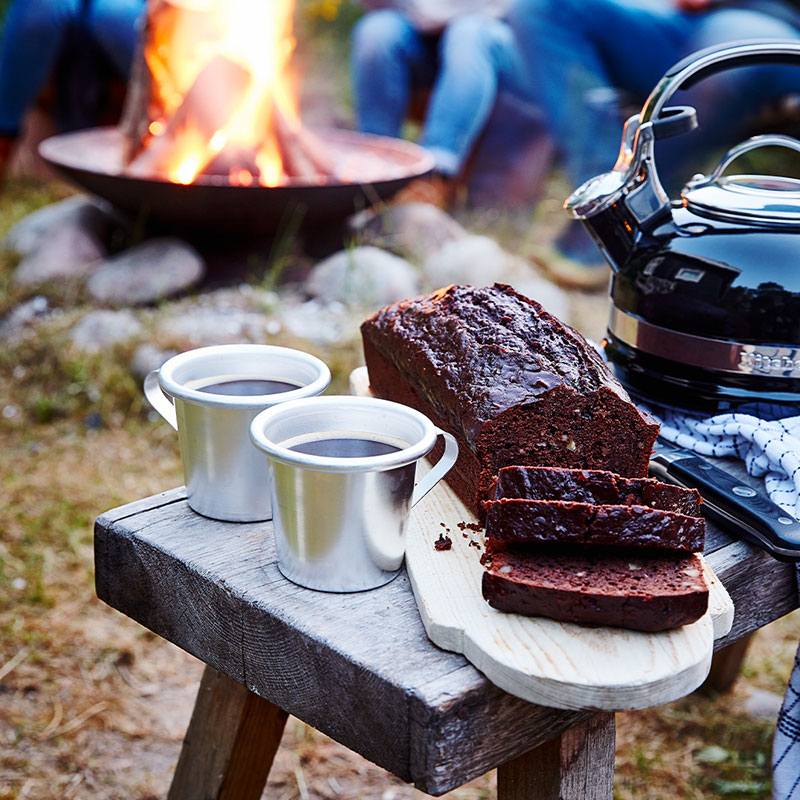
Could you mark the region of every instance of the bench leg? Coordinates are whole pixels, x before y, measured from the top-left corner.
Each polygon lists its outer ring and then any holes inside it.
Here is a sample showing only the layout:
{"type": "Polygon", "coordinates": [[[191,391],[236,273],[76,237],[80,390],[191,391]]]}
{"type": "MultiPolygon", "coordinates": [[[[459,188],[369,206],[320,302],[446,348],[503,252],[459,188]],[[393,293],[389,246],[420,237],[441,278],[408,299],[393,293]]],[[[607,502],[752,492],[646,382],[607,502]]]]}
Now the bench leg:
{"type": "Polygon", "coordinates": [[[702,688],[721,694],[727,693],[732,687],[738,676],[750,642],[753,634],[749,634],[714,653],[709,674],[702,688]]]}
{"type": "Polygon", "coordinates": [[[205,670],[168,796],[168,800],[255,800],[261,797],[288,715],[283,710],[251,692],[243,685],[207,666],[205,670]]]}
{"type": "Polygon", "coordinates": [[[600,713],[566,731],[558,738],[542,745],[505,764],[498,767],[498,800],[611,800],[613,792],[615,741],[615,719],[613,713],[600,713]]]}

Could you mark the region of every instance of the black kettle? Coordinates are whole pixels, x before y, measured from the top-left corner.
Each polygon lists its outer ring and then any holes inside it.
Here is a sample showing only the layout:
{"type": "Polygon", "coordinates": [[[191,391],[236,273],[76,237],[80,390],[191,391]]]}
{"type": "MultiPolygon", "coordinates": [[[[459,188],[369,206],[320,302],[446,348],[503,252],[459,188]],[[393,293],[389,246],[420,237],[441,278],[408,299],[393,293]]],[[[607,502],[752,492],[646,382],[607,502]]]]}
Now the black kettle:
{"type": "Polygon", "coordinates": [[[726,169],[736,157],[754,148],[777,145],[800,151],[800,141],[783,135],[758,135],[732,148],[708,176],[697,175],[684,187],[679,200],[670,200],[659,181],[654,160],[654,141],[696,128],[696,111],[690,107],[665,107],[673,92],[732,66],[780,62],[800,65],[800,41],[739,42],[698,52],[672,67],[657,84],[640,113],[625,122],[619,158],[611,171],[586,182],[569,197],[564,207],[583,222],[613,269],[606,354],[616,374],[633,394],[661,404],[719,412],[758,400],[800,407],[800,179],[759,175],[725,175],[726,169]]]}

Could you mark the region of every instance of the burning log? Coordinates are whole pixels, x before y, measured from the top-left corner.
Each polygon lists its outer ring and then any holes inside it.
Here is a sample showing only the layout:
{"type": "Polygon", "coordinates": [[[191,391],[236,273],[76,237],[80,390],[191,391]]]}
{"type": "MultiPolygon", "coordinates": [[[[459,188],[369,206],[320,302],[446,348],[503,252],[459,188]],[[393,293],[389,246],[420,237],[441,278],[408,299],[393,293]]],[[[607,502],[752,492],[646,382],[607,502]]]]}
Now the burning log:
{"type": "Polygon", "coordinates": [[[180,159],[180,154],[189,136],[195,149],[199,146],[206,155],[204,162],[192,164],[193,169],[190,180],[203,168],[212,155],[211,140],[218,131],[224,128],[243,99],[250,85],[251,75],[245,67],[223,55],[216,55],[199,72],[191,88],[187,91],[179,108],[167,122],[164,132],[153,137],[147,147],[128,165],[128,173],[138,177],[164,176],[180,159]]]}
{"type": "Polygon", "coordinates": [[[149,134],[148,127],[151,121],[149,111],[151,102],[152,86],[150,72],[144,57],[144,42],[141,38],[134,58],[125,101],[119,125],[124,140],[123,164],[128,165],[142,148],[143,143],[149,134]]]}
{"type": "Polygon", "coordinates": [[[191,183],[198,174],[226,176],[233,185],[279,185],[291,179],[322,183],[335,174],[337,166],[322,141],[302,126],[282,101],[291,87],[287,66],[292,47],[291,24],[292,0],[259,4],[257,14],[248,0],[204,0],[203,4],[186,0],[148,0],[147,19],[134,67],[120,127],[123,134],[125,172],[136,177],[165,179],[180,183],[191,183]],[[248,35],[254,14],[274,36],[268,48],[248,35]]]}
{"type": "Polygon", "coordinates": [[[287,177],[296,179],[318,181],[333,177],[336,171],[333,161],[321,140],[307,129],[299,125],[292,126],[277,104],[273,103],[272,116],[272,127],[283,164],[283,169],[287,177]]]}

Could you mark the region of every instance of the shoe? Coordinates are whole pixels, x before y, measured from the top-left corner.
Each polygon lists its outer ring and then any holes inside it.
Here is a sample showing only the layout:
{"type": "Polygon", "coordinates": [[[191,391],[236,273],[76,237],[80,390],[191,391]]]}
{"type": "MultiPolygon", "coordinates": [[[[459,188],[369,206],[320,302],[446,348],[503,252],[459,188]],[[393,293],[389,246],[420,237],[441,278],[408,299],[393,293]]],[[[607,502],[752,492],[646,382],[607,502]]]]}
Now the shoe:
{"type": "Polygon", "coordinates": [[[427,203],[435,206],[443,210],[447,210],[454,204],[459,185],[456,180],[439,173],[435,173],[427,177],[416,179],[403,188],[391,198],[391,202],[396,204],[415,203],[427,203]]]}
{"type": "Polygon", "coordinates": [[[543,271],[547,277],[560,287],[568,289],[576,289],[584,291],[594,291],[607,290],[611,274],[609,266],[604,262],[586,264],[576,261],[565,256],[554,249],[550,249],[544,252],[532,254],[532,259],[543,271]]]}
{"type": "Polygon", "coordinates": [[[17,141],[17,135],[0,134],[0,183],[5,178],[14,148],[17,141]]]}

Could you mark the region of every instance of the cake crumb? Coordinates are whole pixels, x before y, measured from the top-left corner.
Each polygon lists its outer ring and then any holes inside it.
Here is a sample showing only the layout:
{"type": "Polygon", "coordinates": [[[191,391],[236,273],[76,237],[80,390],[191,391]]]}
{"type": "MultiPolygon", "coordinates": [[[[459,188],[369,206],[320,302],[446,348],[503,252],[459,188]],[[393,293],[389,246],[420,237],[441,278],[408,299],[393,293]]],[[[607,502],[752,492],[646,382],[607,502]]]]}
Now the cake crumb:
{"type": "Polygon", "coordinates": [[[441,534],[434,544],[435,550],[440,551],[446,550],[450,550],[452,546],[452,541],[449,537],[441,534]]]}
{"type": "Polygon", "coordinates": [[[479,549],[481,548],[481,546],[478,542],[474,540],[470,540],[469,545],[472,546],[473,546],[479,549]]]}
{"type": "Polygon", "coordinates": [[[461,522],[457,524],[459,528],[462,531],[466,529],[476,532],[480,532],[483,530],[483,526],[476,522],[461,522]]]}

